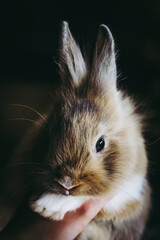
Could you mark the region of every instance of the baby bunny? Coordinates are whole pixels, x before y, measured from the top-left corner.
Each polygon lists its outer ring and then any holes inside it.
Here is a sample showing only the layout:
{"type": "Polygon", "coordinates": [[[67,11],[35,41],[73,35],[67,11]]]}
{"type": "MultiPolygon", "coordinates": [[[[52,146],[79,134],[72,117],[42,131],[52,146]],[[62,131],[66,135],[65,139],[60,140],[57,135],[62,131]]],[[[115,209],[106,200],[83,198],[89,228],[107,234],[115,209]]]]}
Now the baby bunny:
{"type": "Polygon", "coordinates": [[[139,240],[142,235],[148,215],[150,204],[150,188],[146,177],[148,162],[142,133],[143,127],[142,118],[136,113],[136,109],[132,100],[117,89],[117,76],[113,37],[108,27],[104,25],[100,26],[92,62],[84,58],[78,46],[72,36],[67,23],[63,22],[62,38],[59,63],[61,83],[54,93],[55,98],[46,117],[48,127],[46,131],[34,126],[20,145],[12,159],[15,164],[16,168],[7,169],[5,175],[9,179],[5,187],[5,196],[0,200],[3,217],[0,221],[1,230],[5,226],[16,210],[28,199],[28,203],[33,210],[43,216],[55,220],[61,220],[68,211],[72,211],[76,209],[89,199],[104,196],[112,196],[111,200],[105,204],[103,208],[96,217],[76,239],[83,240],[139,240]]]}

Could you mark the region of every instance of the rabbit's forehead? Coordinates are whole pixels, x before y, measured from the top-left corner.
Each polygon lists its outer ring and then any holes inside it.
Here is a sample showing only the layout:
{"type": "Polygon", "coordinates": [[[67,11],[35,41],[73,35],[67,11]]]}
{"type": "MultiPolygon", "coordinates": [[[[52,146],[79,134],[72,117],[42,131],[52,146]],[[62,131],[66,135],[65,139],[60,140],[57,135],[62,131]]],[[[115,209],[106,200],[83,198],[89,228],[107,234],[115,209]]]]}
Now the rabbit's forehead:
{"type": "Polygon", "coordinates": [[[103,110],[105,104],[103,98],[103,102],[100,98],[98,100],[85,98],[73,98],[73,99],[65,101],[61,109],[61,119],[64,125],[68,125],[68,123],[70,123],[69,125],[75,129],[79,129],[80,128],[81,130],[85,129],[89,130],[93,129],[95,133],[103,130],[104,126],[107,122],[108,117],[108,113],[107,111],[108,107],[106,105],[106,111],[103,110]]]}
{"type": "Polygon", "coordinates": [[[100,110],[99,109],[97,105],[94,101],[86,99],[80,99],[74,98],[76,99],[67,100],[64,104],[62,108],[62,110],[64,114],[65,115],[69,115],[70,118],[75,116],[79,116],[81,113],[84,117],[86,115],[84,114],[91,113],[96,113],[100,110]]]}

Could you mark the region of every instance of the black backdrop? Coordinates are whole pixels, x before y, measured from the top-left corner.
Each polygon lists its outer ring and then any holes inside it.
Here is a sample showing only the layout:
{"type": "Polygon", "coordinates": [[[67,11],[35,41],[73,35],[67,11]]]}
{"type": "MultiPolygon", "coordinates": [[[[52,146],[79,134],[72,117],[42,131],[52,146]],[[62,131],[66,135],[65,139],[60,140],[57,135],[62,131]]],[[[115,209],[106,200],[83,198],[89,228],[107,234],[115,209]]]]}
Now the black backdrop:
{"type": "Polygon", "coordinates": [[[0,99],[1,123],[0,134],[1,156],[1,169],[11,154],[15,146],[30,125],[30,123],[17,121],[3,121],[7,118],[18,117],[35,117],[32,113],[22,108],[8,105],[12,103],[26,104],[33,107],[40,111],[44,110],[47,103],[47,93],[51,86],[55,86],[58,81],[57,67],[53,60],[57,58],[62,19],[68,21],[72,32],[81,45],[84,43],[93,45],[98,30],[98,26],[102,23],[107,24],[110,28],[114,36],[119,57],[117,61],[119,72],[121,75],[119,82],[121,88],[126,89],[140,101],[142,106],[140,110],[146,112],[148,125],[146,134],[147,148],[150,161],[149,168],[149,177],[153,191],[152,211],[150,217],[144,239],[149,240],[156,240],[160,239],[160,182],[160,139],[160,98],[160,0],[141,0],[129,1],[111,0],[101,1],[96,0],[76,1],[44,1],[24,0],[22,1],[6,1],[2,3],[0,9],[1,13],[0,30],[0,99]]]}

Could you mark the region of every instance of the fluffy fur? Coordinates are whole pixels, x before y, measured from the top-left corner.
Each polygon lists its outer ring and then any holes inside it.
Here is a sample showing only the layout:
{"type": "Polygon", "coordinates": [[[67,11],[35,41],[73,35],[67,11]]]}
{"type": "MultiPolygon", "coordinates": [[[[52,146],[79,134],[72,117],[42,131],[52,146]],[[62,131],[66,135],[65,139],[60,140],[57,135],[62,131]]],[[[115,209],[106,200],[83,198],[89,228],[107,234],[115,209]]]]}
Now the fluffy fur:
{"type": "MultiPolygon", "coordinates": [[[[39,213],[43,216],[49,217],[49,218],[54,220],[57,219],[63,219],[64,215],[69,211],[71,211],[75,210],[92,197],[82,196],[69,196],[57,195],[53,193],[48,193],[43,195],[42,194],[41,198],[36,201],[30,202],[31,206],[34,211],[39,213]]],[[[124,209],[128,203],[131,203],[136,201],[139,202],[141,201],[142,195],[141,193],[143,189],[144,181],[143,177],[136,175],[127,181],[126,182],[125,180],[120,189],[115,189],[112,193],[112,200],[105,204],[103,209],[105,213],[106,212],[112,213],[119,212],[124,209]]]]}
{"type": "Polygon", "coordinates": [[[147,170],[147,159],[142,132],[143,125],[140,116],[136,114],[136,110],[133,103],[129,97],[123,95],[121,91],[117,89],[116,82],[116,68],[114,48],[114,41],[111,32],[105,25],[101,25],[98,34],[93,60],[90,68],[88,68],[80,50],[72,36],[67,23],[64,21],[63,26],[61,49],[59,66],[62,83],[56,92],[56,96],[49,112],[46,116],[47,120],[49,126],[46,131],[35,128],[31,130],[14,155],[12,161],[14,161],[16,167],[7,170],[5,175],[9,180],[4,188],[5,192],[3,199],[7,199],[5,206],[1,204],[0,208],[3,208],[3,217],[6,219],[0,221],[1,228],[3,228],[9,220],[11,214],[5,213],[5,209],[9,206],[13,215],[17,208],[27,199],[32,209],[45,217],[57,220],[62,219],[67,211],[71,211],[76,209],[90,198],[109,195],[113,196],[112,200],[104,206],[102,210],[78,237],[78,239],[137,240],[141,238],[147,217],[150,204],[150,190],[148,182],[146,178],[147,170]],[[104,149],[98,153],[96,150],[96,143],[100,138],[104,138],[105,144],[104,149]],[[9,191],[10,197],[7,196],[9,191]]]}

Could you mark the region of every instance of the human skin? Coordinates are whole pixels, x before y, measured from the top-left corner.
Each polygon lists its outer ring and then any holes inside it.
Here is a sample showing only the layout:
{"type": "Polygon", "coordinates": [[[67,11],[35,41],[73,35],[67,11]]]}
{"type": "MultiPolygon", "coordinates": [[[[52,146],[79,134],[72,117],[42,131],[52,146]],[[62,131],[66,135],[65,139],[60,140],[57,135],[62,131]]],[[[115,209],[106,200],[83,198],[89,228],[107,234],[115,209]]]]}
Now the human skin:
{"type": "Polygon", "coordinates": [[[80,208],[75,211],[67,213],[62,221],[51,221],[40,216],[34,213],[29,210],[23,213],[23,217],[24,218],[20,217],[11,224],[6,229],[3,234],[0,235],[0,240],[72,240],[81,233],[81,232],[87,225],[97,214],[101,209],[106,201],[109,201],[110,199],[99,198],[97,199],[93,199],[83,204],[80,208]]]}

